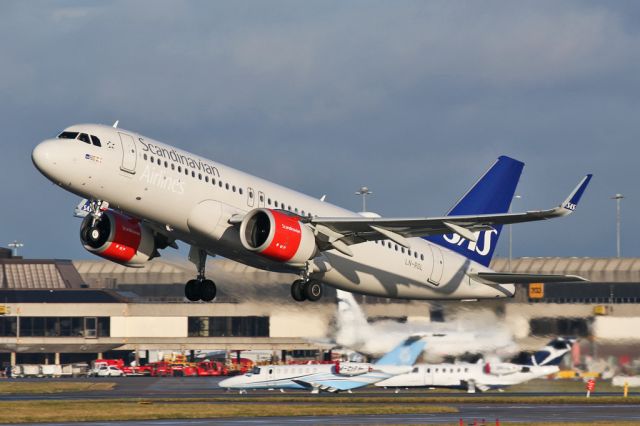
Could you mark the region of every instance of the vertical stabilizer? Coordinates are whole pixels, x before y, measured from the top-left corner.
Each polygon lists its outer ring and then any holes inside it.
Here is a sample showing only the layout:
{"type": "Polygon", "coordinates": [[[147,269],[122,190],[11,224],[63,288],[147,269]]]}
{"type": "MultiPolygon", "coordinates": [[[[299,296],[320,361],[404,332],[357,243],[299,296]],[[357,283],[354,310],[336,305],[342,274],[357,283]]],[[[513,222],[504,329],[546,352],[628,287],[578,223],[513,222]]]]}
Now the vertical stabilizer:
{"type": "Polygon", "coordinates": [[[385,355],[377,361],[374,365],[379,366],[413,366],[422,352],[425,346],[425,341],[423,340],[423,336],[411,336],[390,352],[385,355]]]}
{"type": "MultiPolygon", "coordinates": [[[[502,155],[446,215],[451,216],[478,215],[507,213],[508,211],[525,163],[502,155]]],[[[468,258],[485,266],[489,265],[502,229],[502,225],[497,225],[491,230],[476,233],[476,241],[470,241],[457,234],[439,235],[425,237],[429,241],[454,251],[468,258]]]]}

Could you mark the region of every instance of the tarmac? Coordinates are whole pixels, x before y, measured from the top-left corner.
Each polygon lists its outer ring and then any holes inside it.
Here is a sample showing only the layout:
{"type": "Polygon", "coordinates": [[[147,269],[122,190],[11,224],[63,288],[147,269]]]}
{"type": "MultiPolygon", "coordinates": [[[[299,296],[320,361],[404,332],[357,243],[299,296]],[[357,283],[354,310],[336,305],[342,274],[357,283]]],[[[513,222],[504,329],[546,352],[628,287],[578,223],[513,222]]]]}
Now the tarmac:
{"type": "MultiPolygon", "coordinates": [[[[585,422],[598,421],[636,421],[640,423],[640,405],[598,404],[596,395],[592,404],[494,404],[466,402],[461,404],[451,403],[442,403],[444,405],[457,408],[460,412],[449,414],[352,415],[344,416],[325,416],[226,418],[216,419],[127,421],[72,423],[44,423],[48,425],[146,425],[255,425],[272,424],[291,425],[330,424],[458,424],[461,418],[466,425],[476,421],[480,424],[494,425],[497,418],[502,422],[561,422],[580,421],[585,422]]],[[[203,398],[217,396],[237,397],[238,402],[251,404],[252,396],[281,395],[279,391],[250,392],[245,395],[227,391],[218,387],[219,378],[175,378],[130,377],[126,378],[86,379],[81,380],[117,382],[117,390],[113,391],[57,394],[3,395],[0,401],[35,400],[119,399],[134,398],[203,398]]],[[[417,392],[395,394],[393,390],[388,390],[377,388],[367,388],[350,394],[341,392],[340,397],[350,396],[359,397],[368,396],[435,396],[439,395],[468,397],[471,401],[475,396],[487,396],[487,394],[441,393],[428,390],[417,392]]],[[[555,394],[546,392],[511,393],[490,393],[491,396],[547,396],[555,394]]],[[[307,391],[289,391],[284,394],[289,397],[299,396],[306,397],[310,395],[307,391]]],[[[40,382],[47,379],[27,379],[40,382]]],[[[71,379],[59,379],[66,382],[71,379]]]]}

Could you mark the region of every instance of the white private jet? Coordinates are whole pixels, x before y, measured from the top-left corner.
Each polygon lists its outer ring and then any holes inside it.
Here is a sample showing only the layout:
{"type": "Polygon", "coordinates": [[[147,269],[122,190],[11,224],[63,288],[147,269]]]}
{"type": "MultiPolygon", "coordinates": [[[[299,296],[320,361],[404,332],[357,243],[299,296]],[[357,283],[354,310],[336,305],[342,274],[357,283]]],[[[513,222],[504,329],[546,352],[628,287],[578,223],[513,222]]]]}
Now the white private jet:
{"type": "Polygon", "coordinates": [[[375,384],[380,387],[411,388],[419,387],[440,388],[463,389],[470,393],[475,393],[477,389],[483,392],[493,389],[500,389],[526,382],[533,379],[546,377],[559,371],[559,365],[564,355],[570,351],[575,340],[568,338],[556,338],[541,350],[527,357],[524,361],[519,363],[509,362],[500,362],[492,363],[481,360],[474,364],[461,362],[434,364],[418,364],[414,366],[411,372],[395,376],[375,384]]]}
{"type": "Polygon", "coordinates": [[[431,322],[426,323],[420,322],[403,323],[391,320],[386,320],[369,323],[367,317],[351,293],[337,290],[338,303],[333,343],[366,355],[376,357],[386,353],[409,336],[416,334],[422,335],[427,344],[422,357],[425,362],[441,362],[444,358],[461,356],[469,354],[478,354],[495,356],[504,359],[519,353],[519,347],[513,340],[513,336],[507,326],[497,321],[494,313],[467,312],[468,318],[455,318],[450,322],[445,323],[431,322]]]}
{"type": "Polygon", "coordinates": [[[364,363],[342,362],[327,364],[319,364],[315,363],[291,365],[276,365],[256,366],[251,372],[241,376],[232,377],[219,382],[219,387],[244,392],[250,389],[301,389],[310,390],[314,393],[349,391],[369,385],[409,371],[422,352],[425,344],[420,336],[411,336],[387,354],[374,363],[364,363]]]}
{"type": "Polygon", "coordinates": [[[89,200],[80,232],[83,247],[96,255],[127,266],[139,267],[160,254],[159,250],[183,241],[191,246],[189,258],[197,267],[197,278],[186,283],[185,296],[192,301],[212,301],[216,294],[216,285],[204,275],[207,255],[219,255],[254,267],[300,275],[291,286],[292,297],[298,301],[319,299],[323,291],[322,283],[347,291],[383,297],[411,299],[478,299],[512,297],[515,283],[535,281],[570,281],[582,278],[566,276],[494,273],[488,267],[503,225],[548,219],[568,215],[574,211],[591,177],[587,175],[563,203],[553,209],[518,213],[507,213],[524,164],[502,155],[446,216],[419,218],[384,218],[368,214],[358,214],[133,132],[113,126],[87,124],[69,126],[54,139],[44,140],[32,151],[32,160],[40,172],[60,187],[89,200]]]}

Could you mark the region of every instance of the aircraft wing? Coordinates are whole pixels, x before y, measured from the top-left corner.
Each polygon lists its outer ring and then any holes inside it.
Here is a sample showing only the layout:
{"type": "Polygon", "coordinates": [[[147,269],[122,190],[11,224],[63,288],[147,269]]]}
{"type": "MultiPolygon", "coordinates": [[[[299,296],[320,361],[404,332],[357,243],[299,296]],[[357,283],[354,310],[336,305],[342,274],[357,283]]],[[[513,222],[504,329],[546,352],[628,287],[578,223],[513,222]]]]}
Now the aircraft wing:
{"type": "Polygon", "coordinates": [[[362,217],[328,218],[310,218],[306,221],[315,228],[318,243],[321,249],[329,249],[334,248],[346,254],[351,254],[348,246],[372,240],[389,239],[409,249],[410,244],[406,238],[455,233],[471,241],[476,241],[478,237],[477,231],[492,230],[495,226],[544,220],[565,216],[573,213],[592,176],[587,174],[565,200],[557,207],[545,210],[528,211],[523,213],[513,213],[451,216],[418,218],[378,218],[362,217]]]}

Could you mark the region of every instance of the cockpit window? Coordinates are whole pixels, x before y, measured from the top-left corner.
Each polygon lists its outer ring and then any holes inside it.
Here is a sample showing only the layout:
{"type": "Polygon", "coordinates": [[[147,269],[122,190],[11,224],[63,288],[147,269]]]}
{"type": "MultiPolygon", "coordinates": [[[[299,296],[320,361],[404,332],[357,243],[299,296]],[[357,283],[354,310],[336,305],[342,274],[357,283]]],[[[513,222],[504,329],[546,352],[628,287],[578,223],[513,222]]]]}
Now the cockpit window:
{"type": "Polygon", "coordinates": [[[98,137],[91,135],[91,139],[93,143],[93,145],[98,146],[96,147],[101,147],[101,143],[98,137]]]}
{"type": "Polygon", "coordinates": [[[85,133],[80,133],[80,135],[78,137],[79,140],[88,144],[91,144],[91,142],[88,135],[85,133]]]}
{"type": "Polygon", "coordinates": [[[64,131],[58,135],[58,138],[63,139],[76,139],[78,132],[74,132],[64,131]]]}
{"type": "Polygon", "coordinates": [[[260,369],[259,367],[255,366],[251,371],[252,375],[253,374],[259,375],[261,370],[260,369]]]}

